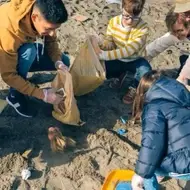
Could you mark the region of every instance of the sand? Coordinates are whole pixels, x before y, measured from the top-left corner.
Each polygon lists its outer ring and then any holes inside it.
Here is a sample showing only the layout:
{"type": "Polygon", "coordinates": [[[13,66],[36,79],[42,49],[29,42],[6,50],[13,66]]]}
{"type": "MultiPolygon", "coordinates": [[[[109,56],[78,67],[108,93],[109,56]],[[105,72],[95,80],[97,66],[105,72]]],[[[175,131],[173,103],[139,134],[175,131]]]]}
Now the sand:
{"type": "MultiPolygon", "coordinates": [[[[37,116],[32,119],[25,119],[18,116],[12,108],[7,107],[0,116],[0,189],[25,190],[25,189],[36,190],[42,189],[55,190],[100,190],[106,175],[113,169],[134,169],[135,163],[138,153],[141,137],[141,127],[138,125],[124,125],[119,122],[120,116],[131,114],[131,107],[122,104],[121,99],[130,81],[126,81],[123,89],[119,90],[110,89],[107,82],[95,91],[82,97],[77,98],[82,120],[86,121],[86,125],[82,127],[65,126],[52,118],[51,113],[52,107],[37,101],[32,101],[31,106],[39,110],[37,116]],[[47,137],[47,129],[51,126],[59,126],[65,136],[72,137],[77,143],[76,148],[69,149],[62,153],[51,153],[50,146],[47,137]],[[25,182],[21,178],[21,170],[29,166],[33,168],[31,178],[25,182]],[[116,130],[121,128],[126,129],[127,133],[123,136],[117,135],[116,130]],[[30,148],[32,151],[26,159],[21,155],[30,148]]],[[[77,53],[87,34],[94,34],[103,36],[106,30],[106,26],[110,18],[120,13],[119,5],[113,4],[108,6],[104,0],[72,0],[74,1],[65,0],[67,8],[71,16],[68,22],[61,27],[58,31],[58,36],[60,41],[60,45],[63,51],[68,51],[73,59],[77,53]],[[77,14],[81,14],[89,18],[82,23],[71,18],[77,14]]],[[[166,13],[171,6],[172,1],[158,1],[148,0],[143,13],[143,18],[147,21],[150,27],[149,42],[167,32],[164,23],[164,18],[166,13]]],[[[174,48],[170,48],[151,62],[153,68],[162,68],[172,72],[175,75],[176,70],[179,66],[178,56],[179,52],[174,48]]],[[[161,183],[161,189],[170,190],[190,189],[190,184],[172,179],[161,183]]],[[[51,73],[43,73],[43,75],[36,74],[32,76],[33,81],[42,82],[52,80],[53,77],[51,73]]],[[[6,98],[8,86],[0,80],[0,98],[6,98]]]]}

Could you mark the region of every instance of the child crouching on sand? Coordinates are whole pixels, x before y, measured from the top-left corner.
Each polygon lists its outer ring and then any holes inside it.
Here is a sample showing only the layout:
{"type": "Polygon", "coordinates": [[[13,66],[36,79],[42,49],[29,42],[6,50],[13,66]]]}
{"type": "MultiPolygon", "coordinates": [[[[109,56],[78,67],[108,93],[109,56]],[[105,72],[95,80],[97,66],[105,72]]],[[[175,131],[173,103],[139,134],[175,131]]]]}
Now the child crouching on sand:
{"type": "Polygon", "coordinates": [[[185,64],[188,57],[190,53],[190,42],[188,38],[190,34],[190,21],[188,21],[186,17],[181,13],[175,13],[174,10],[174,6],[168,13],[165,20],[167,28],[168,28],[168,32],[162,36],[156,39],[152,42],[146,46],[147,53],[147,57],[146,57],[149,61],[151,60],[158,55],[171,46],[173,46],[177,47],[180,51],[181,57],[180,55],[179,61],[180,59],[180,65],[181,65],[178,73],[180,73],[182,69],[185,64]],[[189,46],[186,45],[186,41],[188,45],[189,43],[189,46]]]}
{"type": "MultiPolygon", "coordinates": [[[[171,46],[175,46],[178,47],[178,43],[181,41],[185,42],[183,41],[189,42],[189,40],[187,37],[190,30],[189,29],[189,22],[187,22],[185,18],[179,13],[175,13],[174,10],[174,6],[167,14],[165,20],[166,25],[168,30],[168,32],[162,36],[156,39],[152,42],[147,45],[146,47],[147,53],[147,57],[149,61],[158,55],[171,46]]],[[[182,56],[181,55],[180,60],[181,64],[182,64],[186,61],[188,53],[190,52],[183,52],[183,49],[181,53],[182,55],[186,55],[186,57],[182,56]]]]}
{"type": "Polygon", "coordinates": [[[122,14],[115,17],[110,20],[109,23],[105,40],[100,46],[101,49],[95,52],[98,54],[100,60],[105,60],[105,64],[106,68],[107,78],[118,78],[111,86],[112,87],[120,86],[125,78],[126,72],[129,71],[135,74],[135,83],[133,87],[129,87],[128,93],[124,96],[123,101],[124,103],[129,104],[133,102],[137,86],[142,76],[146,73],[151,70],[151,67],[147,60],[143,58],[146,54],[145,45],[146,47],[146,40],[149,30],[146,23],[142,20],[141,15],[144,6],[145,0],[122,0],[122,14]]]}
{"type": "Polygon", "coordinates": [[[152,71],[147,73],[143,76],[137,89],[136,98],[135,96],[133,114],[134,118],[142,117],[142,136],[141,147],[136,165],[135,174],[132,180],[132,186],[134,190],[141,189],[143,185],[146,190],[158,190],[158,184],[155,175],[165,177],[163,176],[168,176],[180,179],[189,180],[190,178],[190,112],[190,93],[184,85],[174,79],[171,79],[161,75],[161,73],[157,71],[152,71]]]}

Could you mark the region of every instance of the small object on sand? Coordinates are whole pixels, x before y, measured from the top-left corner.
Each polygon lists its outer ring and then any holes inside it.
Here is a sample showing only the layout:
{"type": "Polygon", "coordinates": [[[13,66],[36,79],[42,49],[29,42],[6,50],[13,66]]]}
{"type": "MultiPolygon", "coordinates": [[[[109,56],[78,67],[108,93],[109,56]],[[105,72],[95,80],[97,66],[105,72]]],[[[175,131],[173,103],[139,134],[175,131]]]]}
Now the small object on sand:
{"type": "Polygon", "coordinates": [[[76,20],[76,21],[83,22],[89,19],[88,17],[83,15],[77,14],[76,16],[75,14],[72,18],[76,20]]]}
{"type": "Polygon", "coordinates": [[[124,135],[127,131],[124,129],[118,129],[117,132],[119,135],[124,135]]]}
{"type": "Polygon", "coordinates": [[[109,4],[117,3],[115,4],[122,4],[122,0],[107,0],[105,1],[109,4]]]}
{"type": "Polygon", "coordinates": [[[26,169],[23,169],[21,173],[22,178],[23,180],[27,180],[31,175],[31,171],[28,169],[30,168],[26,169]]]}
{"type": "Polygon", "coordinates": [[[120,119],[123,124],[126,124],[128,120],[128,116],[121,116],[120,119]]]}
{"type": "Polygon", "coordinates": [[[8,104],[6,100],[0,99],[0,114],[1,114],[7,105],[8,104]]]}
{"type": "Polygon", "coordinates": [[[76,142],[70,138],[66,137],[63,136],[59,128],[57,127],[50,127],[48,130],[48,139],[49,139],[51,144],[51,148],[53,152],[60,152],[64,151],[67,146],[74,147],[76,144],[76,142]]]}
{"type": "Polygon", "coordinates": [[[22,155],[22,157],[26,158],[27,160],[29,158],[30,154],[32,151],[32,149],[29,149],[25,151],[22,155]]]}
{"type": "Polygon", "coordinates": [[[161,20],[157,19],[154,21],[157,23],[164,23],[164,20],[159,19],[161,20]]]}

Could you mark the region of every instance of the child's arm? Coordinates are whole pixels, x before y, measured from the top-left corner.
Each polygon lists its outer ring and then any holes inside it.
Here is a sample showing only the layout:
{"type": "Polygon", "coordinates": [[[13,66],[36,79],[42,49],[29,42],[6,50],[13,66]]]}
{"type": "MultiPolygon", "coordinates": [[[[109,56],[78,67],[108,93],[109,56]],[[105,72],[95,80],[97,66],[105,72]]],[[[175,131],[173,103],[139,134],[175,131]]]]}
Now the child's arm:
{"type": "Polygon", "coordinates": [[[164,51],[169,47],[175,45],[176,42],[179,42],[178,38],[170,33],[169,32],[164,35],[156,39],[152,42],[146,46],[147,55],[147,59],[150,60],[152,59],[164,51]]]}
{"type": "Polygon", "coordinates": [[[135,171],[138,175],[144,178],[151,178],[154,174],[164,156],[165,150],[166,144],[167,146],[166,137],[166,121],[163,115],[158,110],[154,111],[148,111],[153,108],[147,106],[146,110],[145,111],[142,116],[142,118],[145,117],[142,121],[142,126],[143,130],[142,135],[141,147],[138,158],[135,171]]]}
{"type": "Polygon", "coordinates": [[[139,52],[144,45],[145,47],[146,41],[146,40],[148,33],[148,28],[145,24],[145,26],[141,28],[142,29],[136,31],[136,33],[134,33],[132,38],[126,43],[125,47],[120,48],[109,51],[102,51],[101,54],[99,54],[100,59],[103,60],[113,60],[118,59],[127,58],[139,52]]]}
{"type": "Polygon", "coordinates": [[[113,40],[112,33],[113,20],[112,18],[109,22],[107,29],[106,35],[104,41],[99,43],[101,49],[104,50],[112,50],[116,48],[116,46],[113,40]]]}
{"type": "Polygon", "coordinates": [[[99,44],[101,49],[107,51],[109,51],[115,49],[116,47],[115,42],[114,44],[112,36],[109,36],[107,35],[104,40],[103,43],[101,43],[99,44]]]}

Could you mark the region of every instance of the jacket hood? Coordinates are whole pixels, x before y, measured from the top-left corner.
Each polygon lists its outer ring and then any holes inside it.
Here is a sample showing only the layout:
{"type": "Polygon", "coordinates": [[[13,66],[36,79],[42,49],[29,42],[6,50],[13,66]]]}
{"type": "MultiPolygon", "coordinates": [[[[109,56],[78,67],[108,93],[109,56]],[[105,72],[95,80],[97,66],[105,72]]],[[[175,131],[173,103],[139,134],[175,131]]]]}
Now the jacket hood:
{"type": "Polygon", "coordinates": [[[173,79],[166,77],[161,77],[161,78],[157,80],[154,84],[148,91],[146,94],[145,99],[145,103],[148,103],[152,101],[160,99],[161,100],[166,100],[177,103],[184,107],[190,107],[190,93],[183,84],[182,84],[174,79],[173,79]]]}
{"type": "Polygon", "coordinates": [[[11,22],[13,29],[14,27],[15,32],[19,31],[17,30],[21,31],[27,35],[31,36],[35,36],[35,33],[32,27],[30,15],[31,15],[32,8],[33,4],[34,6],[35,0],[11,0],[11,2],[7,3],[8,9],[8,16],[11,22]]]}

